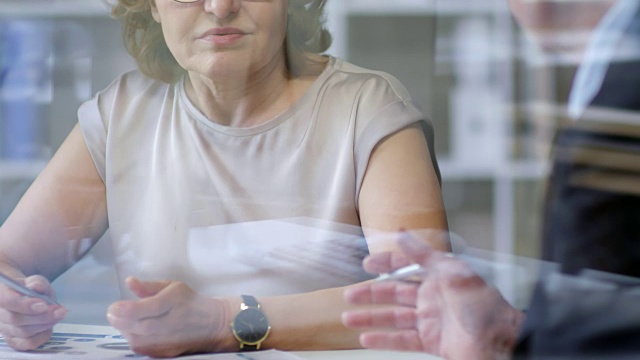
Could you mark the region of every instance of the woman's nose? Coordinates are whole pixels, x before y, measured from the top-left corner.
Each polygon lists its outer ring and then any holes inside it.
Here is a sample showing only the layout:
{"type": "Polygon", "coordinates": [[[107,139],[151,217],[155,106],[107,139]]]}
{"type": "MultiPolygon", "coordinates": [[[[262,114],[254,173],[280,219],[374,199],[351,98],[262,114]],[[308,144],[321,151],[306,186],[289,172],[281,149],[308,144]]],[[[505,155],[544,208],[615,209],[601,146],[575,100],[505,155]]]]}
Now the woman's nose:
{"type": "Polygon", "coordinates": [[[219,18],[226,18],[229,14],[239,12],[241,0],[205,0],[205,10],[212,13],[219,18]]]}

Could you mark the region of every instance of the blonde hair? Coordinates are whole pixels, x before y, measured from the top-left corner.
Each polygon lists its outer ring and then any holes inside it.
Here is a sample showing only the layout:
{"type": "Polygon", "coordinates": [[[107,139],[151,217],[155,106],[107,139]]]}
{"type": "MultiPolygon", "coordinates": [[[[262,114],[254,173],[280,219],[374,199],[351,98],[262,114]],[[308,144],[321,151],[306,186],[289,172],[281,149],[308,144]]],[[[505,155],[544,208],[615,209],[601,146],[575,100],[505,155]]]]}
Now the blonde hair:
{"type": "MultiPolygon", "coordinates": [[[[122,22],[124,46],[136,61],[139,70],[148,76],[169,83],[175,82],[185,71],[177,62],[171,53],[164,39],[161,27],[152,17],[151,8],[151,0],[118,0],[112,9],[112,15],[122,22]]],[[[318,54],[327,50],[332,40],[330,34],[324,25],[324,7],[327,0],[288,0],[288,19],[285,48],[287,56],[287,71],[293,77],[308,73],[315,63],[308,54],[318,54]]]]}

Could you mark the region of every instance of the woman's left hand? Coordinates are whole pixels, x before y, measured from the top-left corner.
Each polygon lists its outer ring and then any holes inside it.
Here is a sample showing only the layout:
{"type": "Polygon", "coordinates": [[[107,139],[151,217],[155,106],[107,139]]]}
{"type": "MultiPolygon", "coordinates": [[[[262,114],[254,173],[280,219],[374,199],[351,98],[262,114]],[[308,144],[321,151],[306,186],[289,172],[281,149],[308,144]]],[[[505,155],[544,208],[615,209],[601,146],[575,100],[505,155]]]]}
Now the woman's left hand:
{"type": "Polygon", "coordinates": [[[182,282],[172,281],[143,281],[130,276],[126,282],[129,289],[141,299],[114,302],[107,311],[107,319],[128,341],[132,352],[153,357],[173,357],[186,354],[209,352],[231,351],[233,344],[229,325],[231,321],[229,304],[224,300],[205,297],[198,294],[182,282]]]}

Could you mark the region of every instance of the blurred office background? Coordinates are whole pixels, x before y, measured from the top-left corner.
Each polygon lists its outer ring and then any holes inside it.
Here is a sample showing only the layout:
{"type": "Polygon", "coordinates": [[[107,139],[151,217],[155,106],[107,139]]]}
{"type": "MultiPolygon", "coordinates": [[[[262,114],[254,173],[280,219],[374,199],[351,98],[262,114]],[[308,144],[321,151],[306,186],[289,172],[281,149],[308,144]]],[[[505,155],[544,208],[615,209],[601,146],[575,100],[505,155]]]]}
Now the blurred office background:
{"type": "MultiPolygon", "coordinates": [[[[504,0],[329,0],[327,22],[334,35],[334,43],[329,53],[366,67],[389,72],[401,80],[434,123],[436,132],[436,148],[443,177],[443,190],[451,231],[463,237],[467,247],[485,250],[499,255],[538,258],[542,199],[551,141],[556,128],[567,120],[563,108],[575,67],[570,60],[558,61],[545,58],[515,24],[504,0]]],[[[116,76],[135,65],[122,48],[119,23],[109,17],[109,11],[102,0],[1,0],[0,5],[0,224],[4,221],[20,197],[75,124],[77,106],[111,82],[116,76]]],[[[103,241],[85,260],[55,283],[63,302],[74,304],[68,322],[104,323],[104,306],[118,296],[113,270],[109,265],[109,246],[103,241]],[[99,284],[88,291],[80,281],[92,276],[99,284]]],[[[508,278],[504,284],[510,299],[521,304],[529,294],[511,286],[508,278]]]]}

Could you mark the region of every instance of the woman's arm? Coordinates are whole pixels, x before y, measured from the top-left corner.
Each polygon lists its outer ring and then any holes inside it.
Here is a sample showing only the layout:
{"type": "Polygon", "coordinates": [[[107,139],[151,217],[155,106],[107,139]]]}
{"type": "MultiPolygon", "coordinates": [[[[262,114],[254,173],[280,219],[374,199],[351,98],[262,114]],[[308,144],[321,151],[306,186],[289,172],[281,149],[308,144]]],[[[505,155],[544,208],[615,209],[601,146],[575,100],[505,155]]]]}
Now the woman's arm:
{"type": "Polygon", "coordinates": [[[105,186],[96,169],[78,126],[76,126],[47,165],[22,198],[0,229],[0,260],[6,266],[14,268],[26,275],[39,274],[52,280],[76,262],[104,232],[107,226],[106,209],[105,186]]]}
{"type": "MultiPolygon", "coordinates": [[[[371,254],[391,250],[398,250],[395,236],[377,237],[382,233],[397,233],[402,229],[435,229],[437,233],[447,234],[447,223],[439,183],[432,162],[424,134],[420,125],[414,124],[384,139],[372,152],[359,197],[360,220],[366,236],[375,240],[367,240],[371,254]],[[385,241],[374,241],[384,237],[385,241]]],[[[344,301],[344,290],[354,286],[350,286],[294,295],[260,299],[273,326],[272,332],[265,342],[266,347],[291,350],[356,348],[360,346],[358,340],[358,332],[344,328],[340,319],[341,313],[349,307],[344,301]]],[[[432,237],[430,245],[437,250],[449,250],[449,245],[445,237],[432,237]]],[[[238,298],[230,307],[238,310],[240,302],[238,298]]]]}
{"type": "MultiPolygon", "coordinates": [[[[421,126],[415,124],[384,139],[374,150],[371,156],[363,182],[359,200],[360,218],[365,236],[374,240],[368,240],[369,249],[372,254],[397,249],[395,236],[377,237],[382,233],[397,233],[402,229],[434,229],[446,234],[447,224],[439,183],[430,156],[429,150],[421,126]],[[385,241],[375,241],[384,237],[385,241]]],[[[290,350],[358,348],[358,331],[346,329],[341,322],[341,313],[349,307],[344,301],[343,291],[350,286],[294,295],[260,299],[273,326],[272,332],[265,342],[265,346],[290,350]]],[[[448,250],[449,244],[440,237],[432,240],[431,246],[440,250],[448,250]]],[[[239,309],[240,299],[232,300],[231,309],[239,309]]]]}
{"type": "MultiPolygon", "coordinates": [[[[448,228],[441,192],[441,188],[432,163],[429,148],[420,124],[414,124],[388,137],[374,148],[364,178],[359,200],[360,221],[368,241],[370,254],[398,250],[394,242],[374,242],[378,233],[397,233],[401,230],[426,229],[440,231],[446,235],[448,228]]],[[[432,237],[429,245],[438,250],[448,251],[450,247],[446,236],[432,237]]]]}
{"type": "MultiPolygon", "coordinates": [[[[140,300],[115,302],[109,309],[107,316],[112,325],[124,334],[136,352],[157,357],[164,357],[196,352],[239,351],[239,343],[233,336],[230,324],[240,309],[241,297],[209,298],[198,295],[181,282],[145,282],[130,278],[126,284],[140,300]]],[[[423,132],[419,125],[414,125],[386,138],[374,149],[364,179],[359,202],[361,220],[366,236],[375,237],[383,232],[397,232],[401,229],[436,229],[446,233],[447,226],[438,182],[423,132]]],[[[270,322],[272,329],[260,348],[275,348],[283,350],[341,349],[361,347],[358,341],[359,331],[348,329],[341,323],[341,314],[352,306],[345,303],[343,293],[348,286],[292,295],[257,298],[270,322]]],[[[386,236],[386,242],[369,243],[371,253],[396,248],[394,239],[386,236]]],[[[433,240],[431,246],[441,250],[449,248],[447,241],[433,240]]]]}
{"type": "MultiPolygon", "coordinates": [[[[76,126],[47,166],[37,178],[0,229],[0,271],[33,290],[54,297],[51,281],[73,264],[89,249],[106,229],[105,187],[97,171],[78,127],[76,126]]],[[[65,317],[66,309],[56,304],[51,305],[40,299],[26,297],[4,285],[0,285],[0,332],[8,345],[17,350],[32,350],[46,342],[51,336],[53,326],[65,317]]]]}

